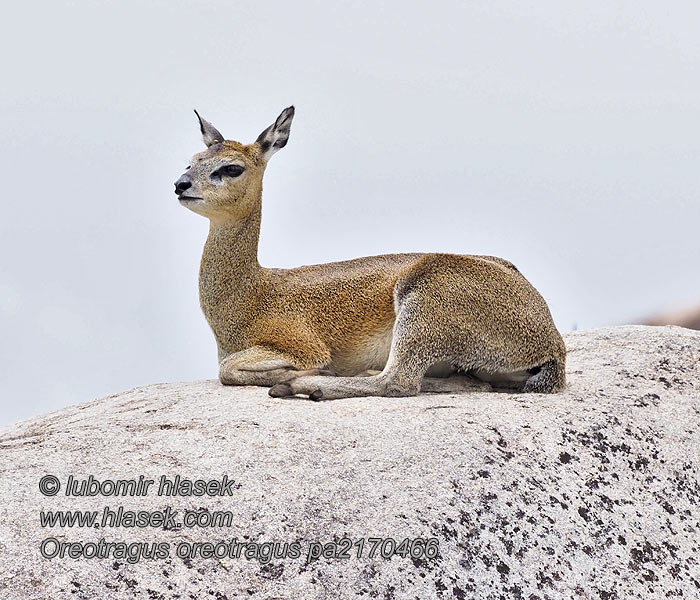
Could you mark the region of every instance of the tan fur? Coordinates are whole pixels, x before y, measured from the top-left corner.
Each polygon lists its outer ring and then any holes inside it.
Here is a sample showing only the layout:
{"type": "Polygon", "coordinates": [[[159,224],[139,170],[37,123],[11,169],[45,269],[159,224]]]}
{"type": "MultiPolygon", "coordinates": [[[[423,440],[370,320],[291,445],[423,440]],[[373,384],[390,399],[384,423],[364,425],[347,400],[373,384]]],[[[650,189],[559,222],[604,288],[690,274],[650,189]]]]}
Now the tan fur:
{"type": "Polygon", "coordinates": [[[218,343],[221,381],[228,384],[273,386],[271,395],[307,394],[316,399],[371,395],[411,395],[421,391],[459,391],[489,387],[463,374],[480,373],[490,381],[512,381],[527,391],[554,392],[564,388],[565,347],[544,300],[511,263],[496,257],[441,254],[403,254],[378,256],[284,270],[262,268],[257,261],[263,174],[269,156],[286,143],[293,113],[290,107],[250,145],[227,141],[209,123],[199,119],[208,150],[194,156],[189,170],[175,183],[183,204],[210,219],[210,231],[203,253],[200,272],[200,304],[218,343]],[[233,164],[246,168],[240,176],[216,178],[221,168],[233,164]],[[453,375],[442,381],[424,377],[427,370],[453,375]],[[354,377],[368,370],[381,371],[373,376],[354,377]],[[537,376],[527,372],[531,368],[542,368],[537,376]],[[202,200],[186,200],[189,195],[202,200]]]}

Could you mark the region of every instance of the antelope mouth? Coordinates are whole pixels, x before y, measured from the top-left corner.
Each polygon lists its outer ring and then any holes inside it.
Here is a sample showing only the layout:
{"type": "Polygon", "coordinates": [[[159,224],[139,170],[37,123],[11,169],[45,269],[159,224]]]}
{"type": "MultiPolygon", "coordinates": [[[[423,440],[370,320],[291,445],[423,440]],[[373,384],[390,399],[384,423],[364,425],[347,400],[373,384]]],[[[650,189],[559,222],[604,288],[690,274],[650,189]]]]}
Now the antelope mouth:
{"type": "Polygon", "coordinates": [[[181,202],[188,202],[203,201],[203,197],[183,196],[178,196],[178,200],[181,202]]]}

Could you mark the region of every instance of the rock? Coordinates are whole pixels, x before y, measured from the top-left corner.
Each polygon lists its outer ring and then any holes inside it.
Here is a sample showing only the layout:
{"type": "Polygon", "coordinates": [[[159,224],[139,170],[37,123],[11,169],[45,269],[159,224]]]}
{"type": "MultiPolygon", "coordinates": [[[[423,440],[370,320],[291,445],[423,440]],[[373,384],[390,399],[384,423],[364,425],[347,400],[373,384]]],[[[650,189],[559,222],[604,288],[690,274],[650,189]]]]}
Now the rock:
{"type": "Polygon", "coordinates": [[[6,428],[0,434],[0,599],[51,598],[235,599],[401,598],[613,599],[700,598],[700,333],[676,327],[628,326],[567,334],[569,389],[558,395],[482,393],[319,402],[271,399],[264,388],[226,388],[213,381],[152,385],[69,408],[6,428]],[[172,522],[151,527],[40,526],[40,511],[96,511],[99,524],[105,506],[160,515],[167,506],[178,513],[172,522]],[[108,491],[106,480],[137,480],[140,474],[155,481],[147,496],[65,496],[69,476],[108,491]],[[233,495],[167,497],[155,493],[161,476],[220,481],[209,490],[233,495]],[[99,541],[145,544],[111,548],[144,553],[139,563],[122,558],[42,558],[39,546],[43,545],[47,556],[59,549],[91,554],[99,541]],[[244,548],[253,557],[179,558],[176,551],[191,552],[197,542],[211,542],[210,552],[244,548]],[[230,527],[179,527],[187,510],[190,518],[231,517],[230,527]],[[40,494],[39,481],[48,474],[56,476],[62,489],[54,497],[40,494]],[[151,543],[168,543],[168,558],[147,558],[151,543]],[[299,557],[265,559],[269,549],[285,551],[299,550],[299,557]],[[394,549],[390,537],[415,555],[384,557],[394,549]],[[375,558],[369,558],[370,538],[381,538],[375,558]],[[307,562],[309,548],[330,554],[307,562]],[[359,540],[364,540],[363,556],[357,559],[359,540]],[[337,557],[350,543],[348,558],[337,557]]]}

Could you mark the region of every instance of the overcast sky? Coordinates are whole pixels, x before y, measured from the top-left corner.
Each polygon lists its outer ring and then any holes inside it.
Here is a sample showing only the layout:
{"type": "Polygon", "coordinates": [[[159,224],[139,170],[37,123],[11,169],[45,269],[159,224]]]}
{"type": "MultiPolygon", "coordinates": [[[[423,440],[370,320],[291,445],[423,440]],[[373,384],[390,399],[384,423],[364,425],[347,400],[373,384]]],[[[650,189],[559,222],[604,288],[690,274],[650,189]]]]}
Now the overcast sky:
{"type": "Polygon", "coordinates": [[[288,146],[271,160],[265,179],[260,257],[263,266],[288,267],[388,252],[425,251],[495,254],[513,260],[545,297],[561,331],[636,321],[662,308],[700,301],[700,163],[700,4],[693,2],[309,2],[197,2],[93,2],[11,2],[3,9],[1,123],[3,212],[0,221],[1,424],[144,384],[217,377],[216,344],[198,306],[197,271],[208,222],[178,205],[172,186],[201,144],[193,107],[216,125],[227,138],[249,143],[290,103],[298,108],[288,146]]]}

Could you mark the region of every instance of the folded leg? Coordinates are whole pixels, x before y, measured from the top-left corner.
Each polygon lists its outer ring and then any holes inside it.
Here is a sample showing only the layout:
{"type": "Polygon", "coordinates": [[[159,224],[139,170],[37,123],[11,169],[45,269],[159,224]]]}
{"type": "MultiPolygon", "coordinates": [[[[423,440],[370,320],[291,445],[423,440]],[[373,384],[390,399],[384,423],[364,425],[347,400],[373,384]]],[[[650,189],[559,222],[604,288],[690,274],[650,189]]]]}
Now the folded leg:
{"type": "Polygon", "coordinates": [[[318,375],[330,376],[334,374],[331,370],[325,369],[320,365],[316,368],[306,369],[299,368],[299,364],[295,358],[280,351],[258,346],[255,346],[230,355],[221,362],[219,376],[221,383],[227,385],[272,386],[280,382],[299,375],[313,376],[318,375]]]}

